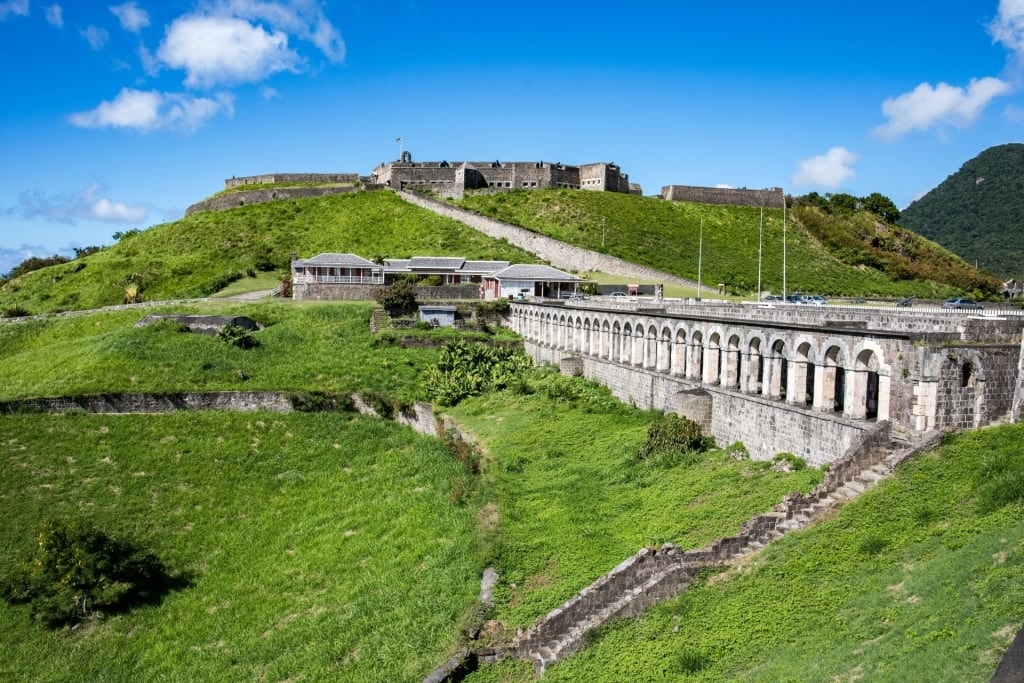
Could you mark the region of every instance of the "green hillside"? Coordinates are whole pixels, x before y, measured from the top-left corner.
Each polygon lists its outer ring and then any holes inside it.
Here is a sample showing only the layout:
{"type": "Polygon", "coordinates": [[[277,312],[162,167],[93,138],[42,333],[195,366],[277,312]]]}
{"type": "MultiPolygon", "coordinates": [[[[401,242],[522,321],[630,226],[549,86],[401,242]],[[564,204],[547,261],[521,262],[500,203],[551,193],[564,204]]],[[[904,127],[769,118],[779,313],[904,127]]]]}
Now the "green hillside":
{"type": "Polygon", "coordinates": [[[351,252],[367,258],[424,255],[449,255],[527,263],[538,262],[534,256],[455,222],[411,205],[388,192],[359,192],[321,198],[281,201],[217,212],[203,213],[122,236],[119,242],[98,252],[15,278],[0,286],[0,313],[17,306],[31,313],[94,308],[123,303],[127,284],[139,283],[143,300],[149,301],[210,296],[235,280],[262,271],[286,273],[292,252],[304,259],[325,252],[351,252]]]}
{"type": "Polygon", "coordinates": [[[970,262],[1004,278],[1024,278],[1024,160],[1024,144],[1012,143],[989,148],[963,165],[959,170],[902,212],[901,224],[941,244],[970,262]]]}
{"type": "Polygon", "coordinates": [[[750,295],[757,287],[759,236],[761,240],[761,289],[782,292],[784,260],[787,290],[841,295],[945,297],[952,292],[980,289],[984,295],[995,289],[995,280],[978,277],[969,266],[936,245],[921,246],[919,239],[908,252],[905,241],[885,246],[876,233],[895,230],[864,210],[850,215],[829,215],[832,231],[846,235],[859,248],[825,239],[804,223],[819,224],[810,208],[791,212],[784,237],[781,209],[765,209],[762,234],[759,208],[675,202],[620,194],[566,190],[528,191],[468,196],[458,204],[478,212],[583,247],[696,280],[698,275],[698,257],[702,251],[701,280],[709,285],[724,283],[733,294],[750,295]]]}

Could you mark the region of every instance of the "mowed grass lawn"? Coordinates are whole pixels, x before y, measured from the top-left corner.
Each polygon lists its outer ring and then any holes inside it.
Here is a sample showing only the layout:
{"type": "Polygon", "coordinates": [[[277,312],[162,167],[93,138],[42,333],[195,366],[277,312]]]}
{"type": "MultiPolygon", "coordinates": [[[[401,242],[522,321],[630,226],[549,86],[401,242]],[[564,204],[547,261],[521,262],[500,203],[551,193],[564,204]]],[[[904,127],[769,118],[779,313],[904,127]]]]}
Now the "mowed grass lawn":
{"type": "Polygon", "coordinates": [[[453,484],[466,475],[438,439],[423,437],[390,422],[338,413],[299,414],[180,412],[161,415],[19,415],[0,417],[0,570],[5,574],[34,542],[34,533],[42,519],[56,516],[90,521],[111,535],[127,537],[154,553],[189,585],[170,592],[160,603],[67,630],[49,631],[31,621],[27,606],[0,605],[0,681],[258,681],[263,680],[418,681],[448,656],[457,638],[460,619],[477,595],[482,567],[474,513],[452,501],[453,484]]]}

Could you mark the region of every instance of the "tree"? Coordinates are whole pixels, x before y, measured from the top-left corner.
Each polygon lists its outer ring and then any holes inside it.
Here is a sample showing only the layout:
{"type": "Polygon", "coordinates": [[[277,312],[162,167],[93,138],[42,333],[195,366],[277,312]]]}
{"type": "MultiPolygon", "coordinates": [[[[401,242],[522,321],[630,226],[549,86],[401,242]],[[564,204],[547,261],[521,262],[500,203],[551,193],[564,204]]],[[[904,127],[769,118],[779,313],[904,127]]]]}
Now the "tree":
{"type": "Polygon", "coordinates": [[[861,204],[862,208],[881,217],[886,223],[894,223],[900,220],[900,212],[894,203],[887,197],[879,193],[875,192],[861,199],[861,204]]]}
{"type": "Polygon", "coordinates": [[[416,301],[415,292],[412,285],[407,281],[403,280],[399,280],[389,287],[385,287],[379,290],[375,297],[376,301],[390,312],[403,313],[410,311],[414,308],[416,301]]]}

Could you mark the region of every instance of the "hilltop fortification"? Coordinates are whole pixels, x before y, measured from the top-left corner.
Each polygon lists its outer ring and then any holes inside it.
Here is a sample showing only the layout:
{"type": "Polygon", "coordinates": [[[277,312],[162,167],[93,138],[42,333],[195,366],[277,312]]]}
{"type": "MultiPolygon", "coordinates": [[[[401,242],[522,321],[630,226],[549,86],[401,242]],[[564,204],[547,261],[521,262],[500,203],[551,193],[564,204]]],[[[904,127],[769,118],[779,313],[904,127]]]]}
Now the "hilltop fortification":
{"type": "Polygon", "coordinates": [[[783,189],[778,187],[759,190],[677,185],[670,185],[662,187],[661,198],[672,201],[680,201],[733,206],[759,206],[781,208],[784,194],[783,189]]]}

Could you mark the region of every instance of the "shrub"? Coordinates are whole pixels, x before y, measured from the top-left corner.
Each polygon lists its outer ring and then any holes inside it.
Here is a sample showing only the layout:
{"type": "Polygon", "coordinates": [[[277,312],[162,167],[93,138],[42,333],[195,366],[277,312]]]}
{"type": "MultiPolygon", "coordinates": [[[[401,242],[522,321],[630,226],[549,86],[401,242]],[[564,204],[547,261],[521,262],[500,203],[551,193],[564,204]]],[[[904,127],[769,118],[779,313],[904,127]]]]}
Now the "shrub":
{"type": "Polygon", "coordinates": [[[407,280],[399,280],[392,285],[378,290],[375,298],[378,303],[390,312],[400,314],[408,312],[414,308],[416,303],[415,292],[412,285],[407,280]]]}
{"type": "Polygon", "coordinates": [[[807,466],[806,461],[802,458],[790,452],[783,452],[775,455],[772,460],[774,468],[789,472],[804,470],[807,466]]]}
{"type": "Polygon", "coordinates": [[[122,611],[135,605],[155,601],[171,587],[171,580],[164,566],[153,554],[145,552],[129,542],[115,539],[94,527],[80,521],[51,519],[43,522],[32,551],[0,585],[3,598],[13,604],[30,603],[33,618],[51,628],[76,623],[96,614],[122,611]]]}
{"type": "Polygon", "coordinates": [[[254,331],[237,324],[231,323],[221,328],[217,336],[224,342],[241,349],[251,349],[259,346],[259,342],[254,335],[254,331]]]}
{"type": "Polygon", "coordinates": [[[524,353],[505,347],[493,347],[482,344],[469,344],[462,341],[454,341],[445,345],[442,349],[438,363],[424,374],[424,387],[429,397],[443,406],[452,406],[468,396],[479,395],[487,391],[504,389],[515,382],[532,363],[524,353]]]}
{"type": "Polygon", "coordinates": [[[654,422],[649,426],[646,440],[633,458],[638,461],[652,461],[673,465],[682,460],[684,456],[702,453],[710,447],[711,439],[705,436],[700,426],[688,418],[669,413],[662,419],[654,422]]]}
{"type": "Polygon", "coordinates": [[[348,396],[319,391],[310,391],[306,392],[292,392],[286,396],[295,411],[302,412],[351,411],[355,408],[352,399],[348,396]]]}
{"type": "Polygon", "coordinates": [[[3,317],[13,318],[16,317],[25,317],[31,315],[30,311],[19,305],[15,305],[4,310],[3,317]]]}

